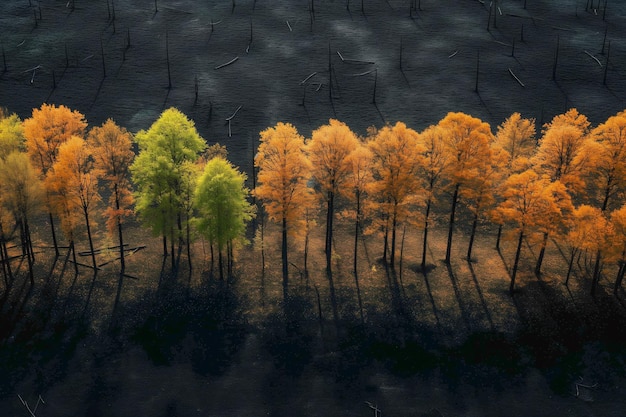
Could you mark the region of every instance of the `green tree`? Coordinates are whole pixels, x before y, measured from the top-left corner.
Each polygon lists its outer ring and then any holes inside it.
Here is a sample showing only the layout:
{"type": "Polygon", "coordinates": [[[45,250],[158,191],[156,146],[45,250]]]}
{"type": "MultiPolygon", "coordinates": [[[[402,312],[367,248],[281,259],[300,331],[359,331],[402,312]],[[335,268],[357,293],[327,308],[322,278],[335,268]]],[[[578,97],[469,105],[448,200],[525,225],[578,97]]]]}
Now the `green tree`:
{"type": "Polygon", "coordinates": [[[181,112],[173,107],[164,111],[148,130],[138,132],[134,139],[139,147],[139,153],[131,166],[131,175],[135,186],[136,212],[144,224],[150,227],[155,235],[162,235],[163,241],[164,256],[167,256],[167,238],[169,234],[173,271],[176,267],[175,245],[178,237],[179,247],[183,238],[182,222],[187,220],[192,213],[186,211],[186,202],[193,193],[194,181],[189,180],[190,164],[194,164],[200,154],[206,147],[206,143],[197,133],[194,123],[181,112]]]}
{"type": "Polygon", "coordinates": [[[17,114],[9,114],[7,110],[3,108],[0,108],[0,159],[3,159],[14,151],[25,151],[26,148],[23,125],[22,121],[17,114]]]}
{"type": "Polygon", "coordinates": [[[333,225],[335,213],[335,200],[349,175],[352,168],[347,159],[351,152],[358,147],[359,142],[356,136],[347,125],[335,119],[330,119],[329,124],[324,125],[313,131],[311,139],[307,144],[308,157],[311,162],[311,174],[316,183],[321,199],[326,205],[327,210],[326,217],[325,249],[327,274],[331,275],[332,257],[333,225]]]}
{"type": "Polygon", "coordinates": [[[264,208],[271,220],[280,224],[282,239],[281,249],[282,265],[283,291],[284,301],[288,299],[288,285],[289,281],[288,266],[288,232],[295,231],[298,224],[303,218],[306,210],[311,200],[311,191],[307,184],[310,174],[310,162],[306,155],[304,139],[293,125],[280,122],[275,126],[260,132],[260,143],[255,160],[255,165],[258,169],[258,177],[257,186],[254,191],[254,195],[263,201],[264,208]]]}
{"type": "Polygon", "coordinates": [[[194,203],[198,216],[195,220],[199,231],[212,243],[216,244],[218,249],[219,269],[220,280],[224,277],[223,258],[223,250],[235,240],[243,238],[247,222],[253,218],[254,213],[253,208],[247,200],[249,191],[245,186],[246,175],[240,172],[230,163],[219,156],[210,160],[206,165],[197,183],[194,203]]]}

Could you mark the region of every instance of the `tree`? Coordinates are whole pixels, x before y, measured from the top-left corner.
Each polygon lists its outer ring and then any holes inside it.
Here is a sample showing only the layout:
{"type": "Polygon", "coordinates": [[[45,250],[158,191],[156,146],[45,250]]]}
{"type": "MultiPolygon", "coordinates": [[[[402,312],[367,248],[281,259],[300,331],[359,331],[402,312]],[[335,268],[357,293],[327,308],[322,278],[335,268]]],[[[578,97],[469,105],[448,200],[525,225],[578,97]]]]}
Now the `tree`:
{"type": "MultiPolygon", "coordinates": [[[[598,208],[583,204],[574,209],[571,218],[571,225],[566,236],[566,240],[569,244],[570,248],[570,257],[565,281],[565,285],[568,285],[575,257],[581,251],[590,251],[595,252],[602,251],[606,246],[608,239],[609,224],[602,211],[598,208]]],[[[597,273],[594,271],[594,281],[597,273]]]]}
{"type": "Polygon", "coordinates": [[[460,188],[470,183],[481,175],[490,164],[491,156],[490,144],[493,138],[489,124],[484,122],[479,119],[463,113],[450,113],[439,122],[438,126],[444,130],[444,147],[449,159],[449,163],[445,172],[445,177],[452,192],[452,196],[445,262],[450,264],[452,239],[454,230],[456,210],[459,198],[460,188]]]}
{"type": "Polygon", "coordinates": [[[14,151],[25,151],[25,141],[23,125],[22,121],[17,114],[9,114],[7,110],[0,107],[0,159],[3,159],[14,151]]]}
{"type": "Polygon", "coordinates": [[[610,248],[613,254],[613,258],[617,260],[618,264],[618,270],[614,287],[614,294],[617,294],[618,290],[621,286],[626,272],[626,203],[619,208],[611,213],[610,220],[613,232],[610,248]]]}
{"type": "Polygon", "coordinates": [[[563,184],[557,181],[552,183],[546,176],[539,176],[534,170],[528,170],[518,174],[513,174],[504,183],[503,200],[496,209],[504,221],[508,221],[514,224],[518,237],[514,263],[512,269],[509,291],[513,294],[523,240],[525,236],[540,227],[546,227],[546,224],[560,217],[564,208],[568,210],[571,206],[571,200],[563,184]]]}
{"type": "Polygon", "coordinates": [[[181,112],[173,107],[164,111],[148,130],[138,132],[134,139],[139,147],[139,153],[131,166],[131,175],[135,186],[136,212],[144,223],[151,228],[155,235],[162,235],[163,241],[164,256],[167,256],[167,236],[169,235],[172,260],[172,272],[176,267],[175,244],[178,237],[180,250],[182,235],[182,222],[190,217],[191,213],[186,210],[186,202],[193,193],[194,182],[187,177],[191,170],[189,164],[194,164],[200,154],[206,147],[206,143],[197,133],[194,123],[181,112]]]}
{"type": "Polygon", "coordinates": [[[107,229],[111,235],[117,231],[121,272],[122,277],[125,270],[125,252],[123,234],[123,224],[126,218],[132,214],[132,208],[133,200],[129,168],[133,161],[135,155],[132,148],[132,135],[125,129],[117,125],[112,119],[109,119],[99,127],[95,127],[90,130],[88,138],[94,158],[95,168],[99,170],[110,194],[108,206],[105,211],[107,229]]]}
{"type": "Polygon", "coordinates": [[[210,160],[206,165],[198,181],[195,193],[194,205],[199,215],[195,220],[199,231],[211,242],[217,243],[220,279],[223,279],[223,249],[232,242],[243,237],[247,222],[251,220],[254,214],[252,206],[247,201],[249,191],[244,184],[247,177],[222,157],[217,157],[210,160]]]}
{"type": "Polygon", "coordinates": [[[288,300],[288,233],[292,232],[302,218],[306,207],[310,204],[311,192],[307,184],[310,173],[310,162],[306,156],[304,139],[291,124],[279,122],[276,126],[267,128],[260,133],[260,143],[255,160],[255,165],[258,169],[258,177],[257,186],[254,191],[254,195],[263,201],[264,208],[271,220],[281,225],[282,244],[281,245],[283,289],[284,300],[288,300]]]}
{"type": "MultiPolygon", "coordinates": [[[[539,141],[538,149],[532,160],[533,167],[539,173],[547,176],[553,181],[560,181],[573,196],[582,192],[585,186],[584,177],[590,165],[589,138],[589,123],[586,117],[578,113],[576,109],[572,109],[563,114],[555,116],[551,122],[545,125],[542,137],[539,141]]],[[[536,274],[540,274],[549,234],[546,230],[543,235],[543,239],[535,269],[536,274]]]]}
{"type": "Polygon", "coordinates": [[[58,155],[46,179],[49,189],[54,192],[53,199],[56,200],[55,205],[58,215],[66,225],[64,229],[70,242],[71,249],[75,252],[75,233],[78,223],[77,217],[82,216],[85,223],[93,269],[96,273],[98,269],[96,260],[91,229],[93,221],[92,214],[97,204],[101,199],[98,189],[98,184],[103,172],[95,166],[92,150],[84,139],[74,136],[58,147],[58,155]]]}
{"type": "MultiPolygon", "coordinates": [[[[80,112],[71,110],[67,107],[62,105],[59,106],[44,104],[38,109],[33,109],[32,116],[24,120],[23,125],[28,153],[34,166],[39,172],[42,180],[45,180],[57,157],[59,146],[73,136],[83,137],[87,126],[84,116],[80,112]]],[[[56,255],[59,255],[52,213],[49,197],[47,203],[52,237],[56,255]]]]}
{"type": "Polygon", "coordinates": [[[506,163],[502,168],[510,173],[517,173],[522,172],[529,167],[529,161],[536,149],[535,128],[535,119],[523,119],[519,113],[515,112],[505,120],[502,124],[498,126],[493,145],[493,147],[504,151],[506,155],[506,163]]]}
{"type": "Polygon", "coordinates": [[[366,195],[368,185],[372,180],[372,154],[366,144],[360,142],[358,146],[346,157],[346,162],[350,168],[349,174],[347,175],[345,185],[340,189],[340,193],[354,204],[354,211],[348,211],[347,215],[355,220],[354,241],[353,269],[355,276],[357,275],[358,243],[359,232],[362,227],[364,208],[363,200],[366,195]]]}
{"type": "Polygon", "coordinates": [[[418,141],[418,133],[401,122],[397,122],[394,126],[386,126],[379,130],[367,144],[372,156],[373,179],[368,188],[369,195],[377,197],[376,206],[382,217],[385,232],[383,259],[387,260],[388,233],[391,232],[391,239],[389,263],[393,269],[395,263],[396,235],[397,227],[403,223],[414,219],[414,208],[419,202],[419,194],[421,190],[421,185],[418,179],[418,172],[423,163],[423,154],[425,149],[418,141]]]}
{"type": "Polygon", "coordinates": [[[325,249],[327,274],[331,275],[332,256],[333,224],[335,213],[335,199],[351,171],[351,167],[347,159],[348,155],[357,147],[359,142],[356,136],[346,124],[331,118],[328,125],[324,125],[313,131],[311,139],[307,145],[308,156],[311,162],[311,174],[316,183],[321,200],[326,204],[327,211],[326,216],[326,226],[325,249]]]}
{"type": "Polygon", "coordinates": [[[445,149],[445,130],[439,126],[430,126],[419,135],[419,141],[424,149],[424,162],[421,167],[419,175],[423,180],[425,184],[424,190],[426,194],[422,254],[421,265],[422,271],[425,271],[428,239],[428,235],[431,217],[431,209],[437,198],[436,191],[444,173],[449,163],[449,155],[445,149]]]}
{"type": "MultiPolygon", "coordinates": [[[[5,159],[0,158],[0,194],[0,208],[6,215],[2,216],[5,225],[9,214],[19,229],[22,251],[22,255],[27,257],[31,284],[34,284],[33,265],[35,258],[31,239],[30,220],[40,209],[43,198],[43,187],[35,170],[32,166],[29,157],[24,152],[12,151],[5,159]]],[[[0,252],[6,252],[6,247],[0,247],[0,252]]]]}
{"type": "Polygon", "coordinates": [[[591,163],[589,187],[590,196],[597,197],[603,212],[609,208],[610,204],[619,193],[626,191],[626,110],[608,119],[591,132],[590,149],[586,150],[590,157],[591,163]]]}

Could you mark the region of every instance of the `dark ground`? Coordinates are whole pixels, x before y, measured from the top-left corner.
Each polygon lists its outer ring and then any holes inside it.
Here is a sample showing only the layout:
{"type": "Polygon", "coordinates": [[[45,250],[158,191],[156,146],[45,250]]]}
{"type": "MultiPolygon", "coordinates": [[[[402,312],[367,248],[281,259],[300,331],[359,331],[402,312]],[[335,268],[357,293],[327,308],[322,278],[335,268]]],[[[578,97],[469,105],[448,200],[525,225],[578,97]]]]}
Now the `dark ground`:
{"type": "MultiPolygon", "coordinates": [[[[350,245],[339,244],[336,277],[340,322],[333,322],[327,285],[319,267],[308,282],[294,280],[294,292],[299,295],[285,317],[279,307],[278,253],[268,253],[268,277],[260,279],[257,251],[244,251],[241,278],[227,290],[200,273],[159,278],[159,241],[149,241],[149,248],[131,262],[130,272],[145,279],[126,280],[119,305],[114,303],[117,286],[114,268],[95,279],[84,269],[77,278],[59,262],[40,260],[36,289],[18,286],[2,306],[0,411],[8,415],[28,415],[17,394],[33,404],[40,393],[46,402],[37,412],[39,416],[340,415],[372,415],[364,401],[378,404],[386,415],[449,416],[622,416],[625,405],[623,301],[609,294],[613,270],[607,270],[599,297],[591,299],[583,269],[568,288],[558,282],[565,263],[553,245],[540,280],[527,268],[520,271],[519,292],[512,300],[506,292],[513,243],[507,243],[501,258],[490,240],[477,243],[478,263],[454,262],[450,271],[442,263],[444,237],[434,235],[430,254],[434,268],[426,277],[414,268],[417,250],[407,250],[404,278],[398,288],[375,261],[376,245],[370,242],[361,269],[367,325],[361,326],[349,268],[341,259],[350,259],[350,245]],[[319,322],[315,286],[320,289],[323,321],[319,322]],[[599,386],[576,395],[576,382],[599,386]]],[[[315,19],[311,28],[307,1],[277,2],[239,0],[233,11],[231,2],[159,1],[157,14],[152,0],[115,2],[115,25],[109,19],[106,0],[78,0],[72,12],[65,1],[42,1],[37,25],[28,0],[0,3],[0,33],[7,68],[0,76],[0,104],[24,117],[45,101],[78,109],[93,126],[111,117],[132,131],[148,128],[163,109],[174,105],[191,117],[206,140],[227,145],[232,161],[249,173],[259,131],[279,121],[293,122],[304,135],[335,116],[363,135],[367,127],[401,120],[419,131],[442,118],[449,111],[463,111],[488,121],[493,129],[515,110],[542,123],[573,106],[596,124],[626,107],[626,5],[609,0],[607,10],[585,11],[586,1],[548,1],[502,1],[496,27],[487,32],[488,2],[421,0],[421,10],[409,18],[409,1],[365,1],[365,14],[360,13],[360,1],[351,0],[349,13],[343,1],[315,1],[315,19]],[[328,99],[328,44],[333,68],[333,100],[328,99]],[[165,37],[168,32],[172,89],[168,89],[165,37]],[[242,106],[233,121],[231,138],[223,120],[242,106]],[[552,73],[557,35],[560,47],[555,82],[552,73]],[[480,54],[479,95],[474,91],[478,50],[480,54]],[[372,104],[374,73],[356,76],[376,68],[376,106],[372,104]],[[611,49],[606,86],[602,83],[610,39],[611,49]],[[317,71],[306,86],[305,107],[300,82],[317,71]],[[524,82],[523,89],[508,72],[509,67],[524,82]],[[198,78],[199,98],[194,104],[194,78],[198,78]],[[213,69],[237,56],[239,60],[225,68],[213,69]],[[124,48],[129,29],[132,46],[124,48]],[[403,50],[402,71],[399,62],[401,41],[403,50]],[[608,39],[602,55],[605,28],[608,39]],[[253,34],[248,54],[251,21],[253,34]]],[[[136,231],[129,241],[146,244],[145,231],[136,231]]],[[[419,248],[419,233],[415,231],[406,248],[419,248]]],[[[534,252],[525,247],[526,265],[532,265],[534,252]]],[[[463,259],[463,240],[458,238],[457,259],[463,259]]]]}

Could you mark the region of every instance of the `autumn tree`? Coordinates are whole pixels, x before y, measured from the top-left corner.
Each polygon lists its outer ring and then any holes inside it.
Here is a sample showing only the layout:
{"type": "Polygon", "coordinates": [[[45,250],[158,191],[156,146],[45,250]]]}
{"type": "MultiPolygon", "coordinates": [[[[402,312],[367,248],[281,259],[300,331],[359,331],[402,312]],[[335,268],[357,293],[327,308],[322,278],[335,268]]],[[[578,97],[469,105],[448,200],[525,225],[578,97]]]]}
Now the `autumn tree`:
{"type": "Polygon", "coordinates": [[[432,207],[437,198],[437,190],[448,164],[449,156],[445,148],[444,129],[436,125],[431,125],[419,135],[419,142],[424,149],[424,156],[423,163],[419,170],[419,176],[422,180],[424,184],[425,200],[424,223],[421,265],[422,271],[425,271],[428,240],[428,234],[430,230],[431,212],[432,207]]]}
{"type": "Polygon", "coordinates": [[[123,224],[126,218],[132,214],[132,208],[133,200],[129,169],[135,156],[132,146],[132,135],[124,128],[117,125],[112,119],[109,119],[100,126],[92,128],[89,133],[88,141],[92,149],[95,166],[102,174],[102,178],[109,192],[109,204],[105,211],[107,229],[110,234],[117,232],[121,272],[123,276],[125,269],[125,246],[123,236],[123,224]]]}
{"type": "Polygon", "coordinates": [[[223,250],[235,240],[240,239],[244,236],[246,224],[252,219],[254,213],[252,207],[247,200],[249,191],[245,186],[246,175],[240,172],[230,163],[219,156],[210,160],[206,165],[198,181],[195,193],[194,205],[198,214],[196,220],[199,231],[211,242],[217,245],[218,252],[220,280],[224,277],[223,258],[223,250]]]}
{"type": "Polygon", "coordinates": [[[288,300],[288,234],[294,230],[303,216],[306,208],[310,201],[311,191],[307,185],[310,174],[310,162],[306,156],[304,139],[291,124],[279,122],[276,126],[267,128],[260,133],[260,143],[255,160],[255,165],[258,169],[258,177],[257,186],[254,191],[254,195],[262,201],[266,212],[271,220],[280,224],[282,239],[281,249],[282,263],[283,291],[284,300],[288,300]]]}
{"type": "Polygon", "coordinates": [[[626,191],[626,110],[610,118],[591,131],[591,141],[588,152],[591,163],[588,194],[599,202],[600,210],[606,211],[619,193],[626,191]]]}
{"type": "Polygon", "coordinates": [[[64,143],[59,146],[57,158],[52,166],[46,179],[49,189],[53,191],[53,199],[56,200],[55,206],[58,214],[66,224],[64,228],[72,250],[75,251],[75,232],[79,223],[76,217],[82,216],[85,224],[94,272],[98,270],[96,260],[91,227],[93,222],[92,214],[101,198],[98,189],[98,183],[102,173],[95,165],[92,150],[85,140],[74,135],[64,143]]]}
{"type": "Polygon", "coordinates": [[[616,294],[621,287],[626,271],[626,203],[619,208],[611,213],[610,220],[613,232],[611,245],[610,248],[612,252],[614,260],[616,260],[618,265],[618,271],[616,277],[614,288],[614,294],[616,294]]]}
{"type": "MultiPolygon", "coordinates": [[[[571,109],[567,112],[554,117],[552,121],[544,126],[543,134],[539,141],[537,152],[531,161],[535,170],[542,175],[546,175],[553,181],[560,181],[568,190],[571,195],[576,195],[584,190],[585,184],[584,180],[585,174],[590,166],[589,129],[590,123],[584,115],[578,113],[576,109],[571,109]]],[[[539,275],[544,257],[549,235],[549,231],[544,231],[543,239],[534,271],[539,275]]]]}
{"type": "Polygon", "coordinates": [[[326,263],[327,273],[331,275],[332,255],[333,225],[335,214],[335,200],[349,175],[351,167],[347,160],[348,155],[358,146],[358,139],[346,124],[331,118],[328,125],[324,125],[313,131],[311,139],[307,144],[308,155],[311,162],[311,174],[314,180],[321,199],[326,205],[326,224],[325,245],[326,263]]]}
{"type": "Polygon", "coordinates": [[[535,127],[535,120],[522,118],[520,113],[515,112],[502,123],[498,126],[493,145],[493,147],[501,150],[505,152],[505,165],[500,168],[510,174],[522,172],[528,168],[530,161],[536,150],[537,143],[535,137],[536,132],[535,127]]]}
{"type": "Polygon", "coordinates": [[[349,170],[344,187],[340,188],[340,193],[346,197],[354,206],[354,210],[347,210],[347,215],[354,219],[354,244],[353,267],[355,275],[357,275],[358,240],[362,226],[364,211],[364,199],[366,195],[368,185],[372,180],[372,154],[366,144],[359,142],[358,146],[347,156],[346,161],[349,167],[349,170]]]}
{"type": "Polygon", "coordinates": [[[4,159],[11,153],[15,151],[25,151],[25,141],[23,125],[22,121],[17,114],[9,114],[8,110],[0,107],[0,159],[4,159]]]}
{"type": "Polygon", "coordinates": [[[148,130],[138,132],[134,139],[139,147],[139,153],[131,166],[131,176],[135,186],[136,212],[144,223],[150,227],[155,235],[162,235],[164,256],[167,256],[167,237],[169,236],[173,271],[176,266],[175,246],[178,239],[180,247],[183,236],[183,221],[187,221],[191,214],[187,209],[191,206],[185,202],[190,201],[196,184],[188,175],[195,170],[194,165],[199,155],[206,147],[206,143],[197,133],[194,123],[181,112],[173,107],[164,111],[148,130]]]}
{"type": "Polygon", "coordinates": [[[601,251],[608,241],[607,237],[607,233],[609,225],[607,220],[600,209],[584,204],[574,209],[571,218],[569,230],[565,238],[570,247],[570,257],[568,263],[568,269],[564,284],[568,285],[570,276],[572,271],[575,257],[582,251],[590,251],[595,253],[599,250],[601,251]]]}
{"type": "Polygon", "coordinates": [[[456,211],[461,189],[471,183],[483,173],[490,164],[491,156],[490,144],[493,138],[489,124],[484,122],[479,119],[463,113],[449,113],[446,117],[439,122],[438,126],[444,130],[444,148],[448,156],[449,162],[445,171],[445,178],[452,191],[452,196],[445,262],[450,264],[452,240],[455,223],[456,211]]]}
{"type": "MultiPolygon", "coordinates": [[[[33,109],[31,117],[24,120],[23,125],[28,153],[34,166],[39,172],[42,180],[46,178],[56,160],[59,147],[72,136],[83,137],[87,126],[84,115],[77,111],[74,111],[63,105],[57,106],[44,103],[39,109],[33,109]]],[[[52,237],[56,255],[59,254],[52,212],[49,199],[47,203],[52,237]]]]}
{"type": "Polygon", "coordinates": [[[546,227],[546,224],[562,216],[563,210],[571,210],[571,201],[564,185],[558,181],[552,182],[549,178],[539,175],[531,169],[518,174],[514,174],[509,177],[504,184],[503,201],[498,205],[497,209],[504,220],[512,223],[518,235],[515,259],[511,273],[510,292],[513,294],[522,246],[524,238],[539,227],[546,227]]]}
{"type": "MultiPolygon", "coordinates": [[[[28,156],[24,152],[13,151],[4,158],[0,158],[0,195],[0,204],[5,215],[0,217],[0,221],[7,222],[10,215],[17,226],[20,236],[22,255],[27,257],[31,284],[34,284],[33,265],[35,259],[31,237],[30,220],[38,211],[41,207],[43,196],[43,190],[41,182],[28,156]]],[[[6,241],[2,241],[5,247],[0,247],[0,251],[6,252],[6,241]]],[[[0,236],[5,228],[1,227],[0,236]]]]}
{"type": "Polygon", "coordinates": [[[415,209],[420,202],[421,185],[417,175],[423,163],[423,153],[425,149],[419,142],[418,133],[401,122],[397,122],[393,127],[389,125],[376,132],[372,139],[368,143],[368,147],[372,155],[373,180],[368,187],[368,193],[377,198],[376,205],[377,209],[381,214],[384,225],[384,242],[383,259],[387,261],[388,234],[391,233],[389,264],[393,269],[395,261],[397,227],[405,222],[415,219],[415,209]]]}

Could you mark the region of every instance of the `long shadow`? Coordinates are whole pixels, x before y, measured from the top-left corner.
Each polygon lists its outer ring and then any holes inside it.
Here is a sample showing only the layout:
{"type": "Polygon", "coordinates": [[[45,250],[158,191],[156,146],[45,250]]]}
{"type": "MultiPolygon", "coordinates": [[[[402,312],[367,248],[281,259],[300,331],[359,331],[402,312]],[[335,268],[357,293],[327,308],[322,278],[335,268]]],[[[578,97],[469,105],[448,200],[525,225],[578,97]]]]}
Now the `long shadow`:
{"type": "Polygon", "coordinates": [[[339,317],[338,308],[335,289],[334,283],[331,271],[327,271],[327,276],[329,284],[330,298],[333,315],[334,322],[338,325],[339,323],[339,317]]]}
{"type": "Polygon", "coordinates": [[[97,270],[94,270],[93,276],[89,289],[87,297],[82,313],[81,317],[85,317],[88,310],[95,285],[96,280],[98,275],[97,270]]]}
{"type": "Polygon", "coordinates": [[[424,281],[426,286],[428,295],[436,322],[437,328],[440,334],[444,333],[443,329],[439,315],[432,292],[428,277],[428,271],[423,271],[422,273],[424,277],[424,281]]]}
{"type": "Polygon", "coordinates": [[[365,323],[363,307],[362,299],[359,280],[358,273],[355,269],[354,273],[355,285],[357,296],[358,301],[359,309],[361,324],[364,325],[365,323]]]}
{"type": "Polygon", "coordinates": [[[468,315],[461,296],[457,281],[451,266],[449,263],[446,263],[446,267],[453,287],[454,291],[459,307],[462,318],[467,330],[471,330],[471,324],[469,320],[468,315]]]}
{"type": "Polygon", "coordinates": [[[488,307],[485,299],[480,285],[477,279],[472,263],[468,261],[468,266],[473,280],[479,296],[483,309],[488,320],[490,326],[490,330],[493,332],[495,328],[491,314],[488,307]]]}

